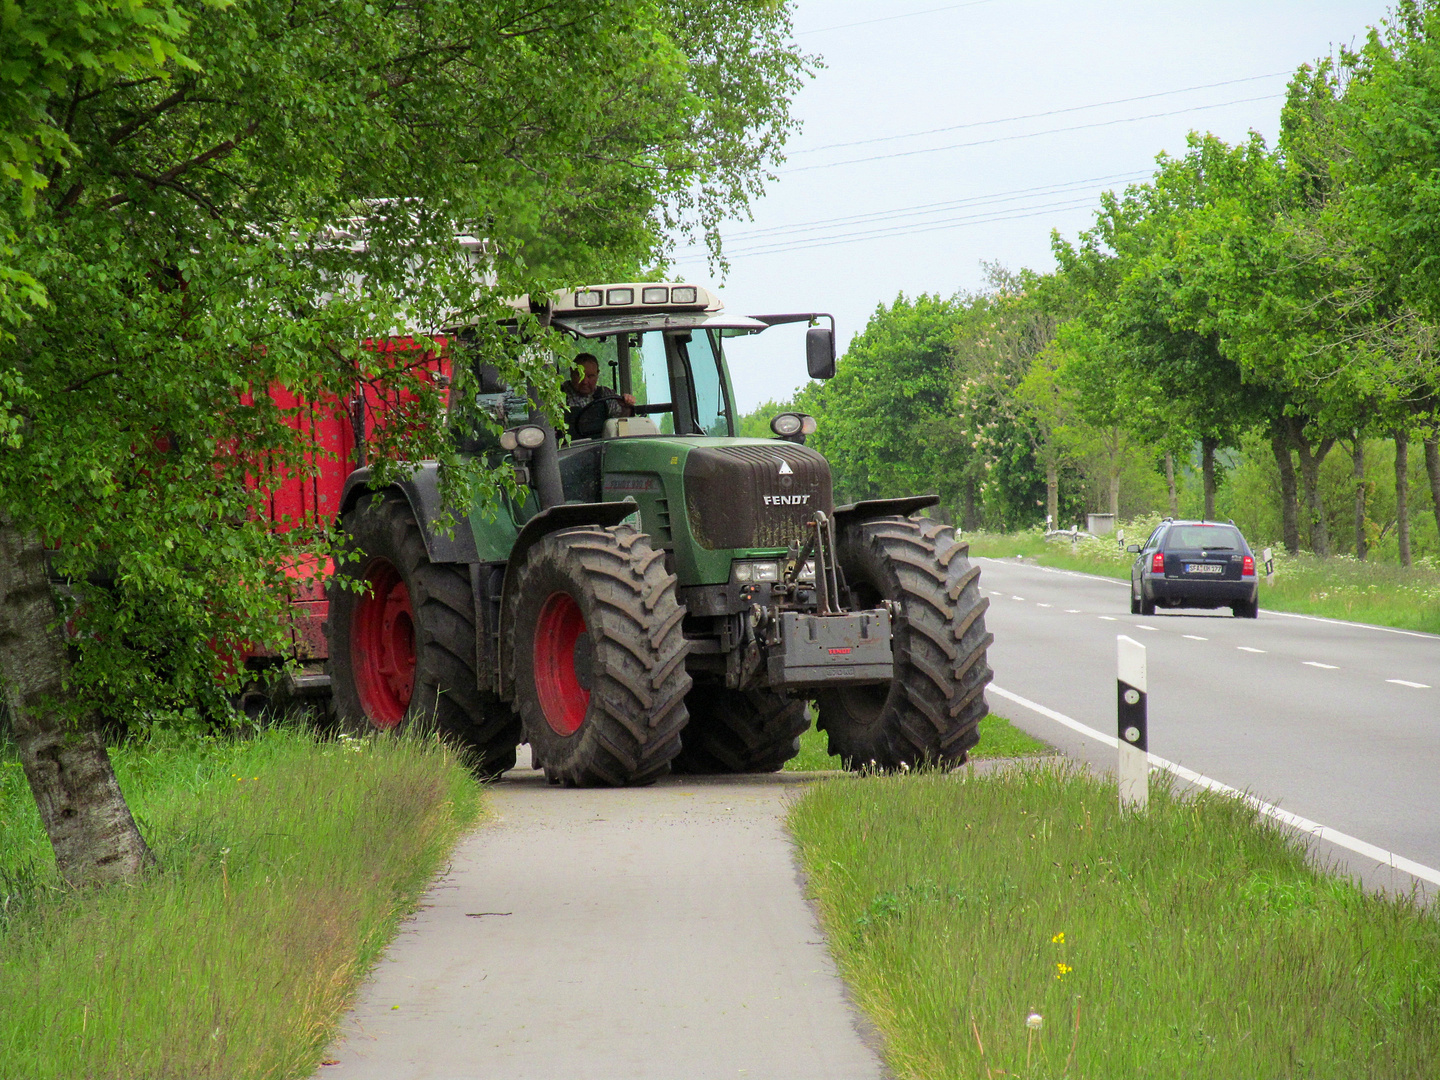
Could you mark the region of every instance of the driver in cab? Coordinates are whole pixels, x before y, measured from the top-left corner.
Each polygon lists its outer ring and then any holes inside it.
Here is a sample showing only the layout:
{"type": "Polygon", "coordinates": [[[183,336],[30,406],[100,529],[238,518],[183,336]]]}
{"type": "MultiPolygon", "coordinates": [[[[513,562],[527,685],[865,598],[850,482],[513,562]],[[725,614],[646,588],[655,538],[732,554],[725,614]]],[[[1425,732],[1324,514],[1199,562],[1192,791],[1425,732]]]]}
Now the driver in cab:
{"type": "Polygon", "coordinates": [[[593,354],[581,353],[575,357],[572,378],[565,384],[568,427],[579,437],[595,437],[606,419],[633,415],[635,399],[631,394],[620,395],[610,388],[599,384],[599,361],[593,354]],[[603,413],[600,405],[603,401],[603,413]]]}

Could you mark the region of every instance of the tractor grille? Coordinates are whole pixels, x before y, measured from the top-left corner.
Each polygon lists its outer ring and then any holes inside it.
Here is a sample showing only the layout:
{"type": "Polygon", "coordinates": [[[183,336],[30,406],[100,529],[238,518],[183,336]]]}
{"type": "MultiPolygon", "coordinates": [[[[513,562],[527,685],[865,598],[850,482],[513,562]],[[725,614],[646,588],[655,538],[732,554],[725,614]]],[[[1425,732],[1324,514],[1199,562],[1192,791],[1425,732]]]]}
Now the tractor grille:
{"type": "Polygon", "coordinates": [[[705,549],[803,547],[806,540],[805,523],[816,510],[834,511],[829,466],[821,455],[805,447],[779,440],[765,445],[705,447],[690,451],[685,463],[685,485],[688,519],[695,540],[705,549]]]}

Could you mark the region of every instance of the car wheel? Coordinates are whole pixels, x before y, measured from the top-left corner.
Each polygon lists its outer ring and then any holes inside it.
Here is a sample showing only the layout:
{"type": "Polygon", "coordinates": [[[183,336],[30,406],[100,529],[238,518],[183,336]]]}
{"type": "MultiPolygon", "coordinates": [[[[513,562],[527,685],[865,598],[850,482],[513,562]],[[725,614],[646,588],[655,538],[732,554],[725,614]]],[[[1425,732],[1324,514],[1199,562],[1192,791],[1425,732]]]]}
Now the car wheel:
{"type": "Polygon", "coordinates": [[[1132,584],[1130,600],[1130,614],[1141,614],[1141,601],[1132,584]]]}

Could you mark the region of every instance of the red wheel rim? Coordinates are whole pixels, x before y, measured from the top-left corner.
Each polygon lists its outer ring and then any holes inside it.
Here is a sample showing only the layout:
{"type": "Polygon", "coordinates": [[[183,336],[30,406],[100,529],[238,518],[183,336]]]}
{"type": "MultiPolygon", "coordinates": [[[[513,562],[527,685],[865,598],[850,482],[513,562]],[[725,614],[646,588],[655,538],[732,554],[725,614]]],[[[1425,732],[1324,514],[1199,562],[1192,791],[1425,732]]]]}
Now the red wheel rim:
{"type": "Polygon", "coordinates": [[[374,726],[384,729],[395,728],[405,716],[413,691],[416,661],[413,613],[408,589],[395,566],[387,560],[377,559],[367,569],[365,579],[367,589],[358,602],[351,644],[351,658],[355,681],[362,708],[374,726]]]}
{"type": "Polygon", "coordinates": [[[575,663],[576,646],[587,629],[580,607],[568,593],[556,592],[546,599],[539,613],[534,639],[534,675],[538,699],[547,723],[560,736],[570,736],[579,729],[589,708],[590,692],[581,682],[575,663]]]}

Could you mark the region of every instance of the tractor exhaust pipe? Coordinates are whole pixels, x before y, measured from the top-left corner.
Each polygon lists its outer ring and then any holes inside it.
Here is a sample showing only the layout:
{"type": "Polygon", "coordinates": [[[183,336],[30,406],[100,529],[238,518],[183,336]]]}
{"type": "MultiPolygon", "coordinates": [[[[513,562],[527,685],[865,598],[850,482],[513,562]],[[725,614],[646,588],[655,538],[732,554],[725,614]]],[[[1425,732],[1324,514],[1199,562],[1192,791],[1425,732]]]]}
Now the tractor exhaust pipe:
{"type": "MultiPolygon", "coordinates": [[[[565,502],[558,460],[558,449],[557,436],[553,425],[542,408],[532,408],[528,423],[543,430],[545,435],[542,445],[534,449],[530,465],[532,486],[535,491],[542,511],[565,502]]],[[[532,401],[537,399],[532,387],[532,401]]]]}

